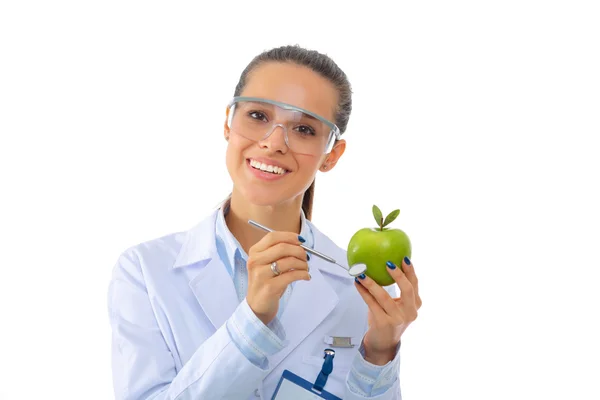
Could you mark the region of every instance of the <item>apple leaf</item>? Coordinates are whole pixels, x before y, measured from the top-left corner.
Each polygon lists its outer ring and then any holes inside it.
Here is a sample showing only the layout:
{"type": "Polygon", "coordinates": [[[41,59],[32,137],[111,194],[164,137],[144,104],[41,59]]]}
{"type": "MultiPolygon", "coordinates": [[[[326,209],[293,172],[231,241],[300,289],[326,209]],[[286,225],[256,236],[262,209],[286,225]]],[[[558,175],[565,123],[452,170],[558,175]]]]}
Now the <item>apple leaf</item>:
{"type": "Polygon", "coordinates": [[[376,221],[378,226],[381,227],[383,222],[383,218],[381,210],[375,205],[373,205],[372,212],[373,210],[373,215],[376,221]]]}
{"type": "Polygon", "coordinates": [[[387,226],[397,218],[401,210],[397,209],[388,214],[382,226],[383,227],[387,226]]]}

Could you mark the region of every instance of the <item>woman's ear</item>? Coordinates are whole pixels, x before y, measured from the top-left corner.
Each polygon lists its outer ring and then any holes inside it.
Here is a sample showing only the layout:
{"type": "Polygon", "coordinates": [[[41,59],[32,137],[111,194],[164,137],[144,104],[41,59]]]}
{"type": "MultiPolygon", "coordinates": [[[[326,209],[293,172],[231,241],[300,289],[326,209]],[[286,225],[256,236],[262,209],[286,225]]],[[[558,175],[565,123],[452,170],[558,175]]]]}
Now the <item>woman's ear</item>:
{"type": "Polygon", "coordinates": [[[224,134],[225,140],[229,141],[230,131],[227,125],[227,122],[225,122],[224,125],[224,134]]]}
{"type": "Polygon", "coordinates": [[[328,154],[320,168],[319,167],[320,171],[325,172],[333,169],[336,164],[345,151],[346,145],[346,141],[343,139],[341,139],[336,141],[330,153],[328,154]]]}
{"type": "Polygon", "coordinates": [[[228,108],[227,107],[226,114],[226,118],[224,122],[224,134],[225,140],[229,141],[230,131],[228,125],[228,121],[230,109],[228,108]]]}

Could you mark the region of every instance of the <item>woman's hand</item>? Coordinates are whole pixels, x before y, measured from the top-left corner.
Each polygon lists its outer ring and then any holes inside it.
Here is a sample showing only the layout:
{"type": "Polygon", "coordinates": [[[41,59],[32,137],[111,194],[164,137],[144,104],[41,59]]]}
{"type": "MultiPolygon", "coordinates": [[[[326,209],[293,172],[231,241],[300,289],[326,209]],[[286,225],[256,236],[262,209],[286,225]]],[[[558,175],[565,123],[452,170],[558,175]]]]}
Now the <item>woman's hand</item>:
{"type": "Polygon", "coordinates": [[[397,346],[404,331],[417,318],[418,310],[422,304],[418,289],[418,280],[413,266],[406,257],[402,264],[402,268],[397,268],[389,261],[387,265],[388,271],[400,288],[402,294],[397,298],[392,298],[389,293],[369,277],[357,278],[355,284],[360,294],[369,307],[368,318],[369,328],[364,338],[365,360],[373,364],[383,365],[395,357],[397,346]]]}
{"type": "Polygon", "coordinates": [[[289,284],[294,281],[301,280],[310,280],[310,275],[308,271],[307,254],[305,250],[300,247],[301,243],[297,234],[289,232],[269,232],[262,239],[249,249],[249,257],[247,262],[248,278],[248,289],[246,299],[249,306],[261,321],[266,325],[277,315],[280,299],[289,284]],[[282,273],[276,277],[270,266],[273,262],[277,262],[277,269],[282,273]]]}

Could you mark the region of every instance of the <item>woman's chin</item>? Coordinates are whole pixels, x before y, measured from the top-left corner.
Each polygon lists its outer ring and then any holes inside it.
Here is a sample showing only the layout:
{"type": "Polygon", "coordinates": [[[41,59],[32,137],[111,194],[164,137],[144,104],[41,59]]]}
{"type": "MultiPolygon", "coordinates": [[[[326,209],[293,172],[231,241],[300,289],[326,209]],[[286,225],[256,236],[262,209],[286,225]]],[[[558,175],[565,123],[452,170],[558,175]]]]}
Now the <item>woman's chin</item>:
{"type": "Polygon", "coordinates": [[[242,192],[243,196],[247,202],[257,206],[261,206],[265,207],[278,205],[285,202],[291,201],[297,196],[294,196],[290,193],[285,193],[280,190],[259,189],[254,187],[255,188],[248,188],[242,192]]]}
{"type": "Polygon", "coordinates": [[[255,190],[249,190],[245,195],[246,200],[250,203],[259,206],[271,206],[275,205],[279,203],[283,200],[281,197],[282,193],[275,193],[265,190],[261,191],[255,190]]]}

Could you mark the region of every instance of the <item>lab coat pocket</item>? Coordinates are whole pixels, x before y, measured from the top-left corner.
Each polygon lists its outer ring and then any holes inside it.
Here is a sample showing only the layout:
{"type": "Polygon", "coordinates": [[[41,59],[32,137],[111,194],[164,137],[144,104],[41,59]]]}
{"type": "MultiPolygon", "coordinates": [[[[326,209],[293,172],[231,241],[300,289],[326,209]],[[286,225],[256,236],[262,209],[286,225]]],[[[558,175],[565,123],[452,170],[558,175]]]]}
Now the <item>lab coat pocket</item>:
{"type": "Polygon", "coordinates": [[[345,377],[350,369],[355,356],[358,354],[358,350],[361,338],[352,337],[352,341],[353,347],[338,347],[331,345],[331,336],[325,336],[321,342],[313,350],[313,351],[303,356],[303,363],[313,366],[317,373],[320,371],[324,361],[324,355],[323,351],[327,348],[332,348],[335,352],[335,356],[333,360],[333,370],[332,375],[343,377],[345,377]]]}

